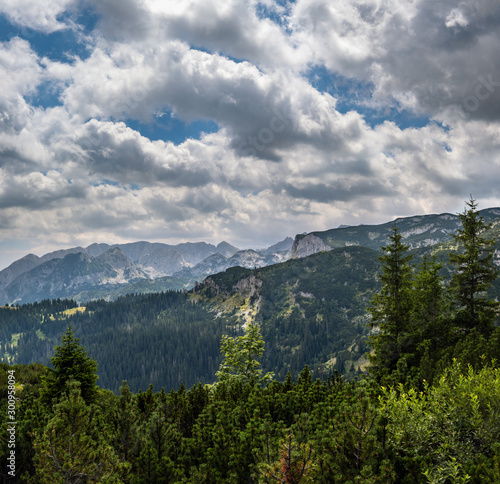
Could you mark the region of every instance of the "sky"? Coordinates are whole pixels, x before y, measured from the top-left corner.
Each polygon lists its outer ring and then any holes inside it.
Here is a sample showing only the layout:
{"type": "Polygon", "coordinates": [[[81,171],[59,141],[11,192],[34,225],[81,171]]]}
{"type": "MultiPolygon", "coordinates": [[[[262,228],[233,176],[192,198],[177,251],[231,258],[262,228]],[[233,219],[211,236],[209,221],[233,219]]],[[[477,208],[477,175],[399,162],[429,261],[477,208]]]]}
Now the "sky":
{"type": "Polygon", "coordinates": [[[186,241],[227,242],[241,248],[261,248],[298,233],[331,229],[338,226],[383,223],[402,216],[462,211],[471,194],[482,208],[500,206],[500,9],[499,0],[213,0],[0,0],[0,269],[29,253],[42,254],[61,248],[148,240],[174,244],[186,241]]]}

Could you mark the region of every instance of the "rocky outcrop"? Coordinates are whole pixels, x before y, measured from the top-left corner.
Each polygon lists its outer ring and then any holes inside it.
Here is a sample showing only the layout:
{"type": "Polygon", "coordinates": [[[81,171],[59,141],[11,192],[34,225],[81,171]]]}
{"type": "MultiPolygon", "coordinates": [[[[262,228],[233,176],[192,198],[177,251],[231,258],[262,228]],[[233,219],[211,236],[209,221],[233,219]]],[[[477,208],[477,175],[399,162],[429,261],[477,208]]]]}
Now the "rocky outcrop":
{"type": "Polygon", "coordinates": [[[292,248],[292,259],[295,258],[307,257],[308,256],[322,251],[331,250],[331,247],[325,244],[322,239],[311,233],[304,236],[296,236],[292,248]]]}
{"type": "Polygon", "coordinates": [[[180,271],[173,274],[175,277],[201,278],[224,271],[231,267],[239,266],[249,269],[259,268],[284,261],[290,259],[290,254],[285,251],[274,253],[264,254],[264,251],[257,251],[250,249],[238,251],[228,258],[225,257],[221,254],[214,254],[208,257],[193,267],[189,267],[185,268],[180,271]]]}
{"type": "Polygon", "coordinates": [[[252,297],[259,293],[259,290],[262,286],[262,280],[258,279],[253,274],[248,277],[238,281],[233,288],[235,291],[246,295],[252,297]]]}
{"type": "Polygon", "coordinates": [[[259,250],[258,252],[264,255],[269,255],[286,252],[290,252],[294,241],[291,237],[288,237],[283,240],[271,246],[266,249],[259,250]]]}

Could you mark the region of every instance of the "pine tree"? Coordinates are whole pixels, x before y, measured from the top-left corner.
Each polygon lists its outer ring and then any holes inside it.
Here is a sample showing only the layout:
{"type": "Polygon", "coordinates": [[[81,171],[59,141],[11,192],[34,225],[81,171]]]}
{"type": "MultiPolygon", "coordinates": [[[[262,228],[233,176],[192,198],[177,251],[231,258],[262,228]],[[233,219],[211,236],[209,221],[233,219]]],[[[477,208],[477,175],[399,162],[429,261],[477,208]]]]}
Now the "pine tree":
{"type": "Polygon", "coordinates": [[[395,370],[399,359],[408,344],[408,334],[413,305],[412,298],[412,267],[410,263],[412,256],[408,252],[410,247],[402,243],[402,236],[397,226],[394,225],[389,245],[381,248],[386,253],[379,258],[382,263],[382,272],[379,276],[382,283],[381,291],[373,296],[369,310],[372,318],[370,325],[379,331],[369,338],[375,353],[369,356],[371,365],[369,370],[379,379],[395,370]]]}
{"type": "Polygon", "coordinates": [[[451,279],[451,285],[456,311],[455,322],[460,331],[468,332],[474,328],[484,335],[489,334],[493,328],[493,322],[497,313],[499,303],[489,299],[486,292],[498,275],[498,270],[493,261],[494,251],[493,246],[494,240],[486,237],[485,233],[490,227],[479,214],[475,200],[471,197],[467,202],[463,213],[458,215],[462,225],[454,238],[462,252],[450,254],[450,262],[457,268],[451,279]]]}
{"type": "Polygon", "coordinates": [[[53,369],[49,370],[48,375],[45,380],[44,399],[50,403],[54,398],[59,400],[61,396],[66,390],[66,385],[68,381],[73,380],[80,382],[81,394],[86,403],[93,402],[97,394],[97,388],[96,383],[97,377],[97,365],[96,361],[87,356],[87,352],[79,343],[79,339],[74,337],[74,332],[69,324],[67,331],[61,337],[62,344],[55,347],[54,355],[51,359],[53,369]]]}
{"type": "Polygon", "coordinates": [[[70,381],[67,385],[67,391],[55,407],[55,413],[46,426],[43,433],[36,435],[34,445],[36,453],[35,458],[36,474],[31,478],[30,483],[42,484],[57,483],[74,484],[88,482],[104,482],[117,484],[122,482],[120,476],[126,473],[127,465],[120,463],[113,449],[108,443],[105,438],[107,428],[100,417],[98,408],[94,405],[87,405],[80,394],[80,383],[76,381],[70,381]]]}
{"type": "Polygon", "coordinates": [[[114,423],[116,428],[116,436],[114,446],[118,451],[121,459],[126,462],[130,462],[138,428],[137,423],[139,419],[138,412],[135,403],[135,398],[125,380],[120,388],[120,398],[115,413],[114,423]]]}
{"type": "Polygon", "coordinates": [[[316,480],[309,474],[314,474],[313,451],[310,445],[296,442],[293,435],[289,433],[286,438],[280,442],[279,460],[272,463],[265,463],[260,465],[260,472],[263,474],[264,482],[272,482],[278,484],[293,484],[313,482],[316,480]]]}

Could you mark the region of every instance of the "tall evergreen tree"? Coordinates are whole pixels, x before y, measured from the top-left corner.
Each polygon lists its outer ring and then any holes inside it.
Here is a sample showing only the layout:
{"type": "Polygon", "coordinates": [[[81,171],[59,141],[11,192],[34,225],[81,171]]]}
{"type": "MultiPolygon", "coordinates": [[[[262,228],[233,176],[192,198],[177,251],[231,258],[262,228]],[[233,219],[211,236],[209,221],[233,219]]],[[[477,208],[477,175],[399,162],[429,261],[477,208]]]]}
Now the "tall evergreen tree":
{"type": "Polygon", "coordinates": [[[382,289],[373,296],[369,310],[372,318],[370,325],[379,331],[370,337],[374,353],[370,355],[370,372],[379,379],[395,370],[401,354],[405,349],[408,343],[408,334],[412,310],[412,268],[410,264],[412,257],[408,252],[410,247],[402,242],[402,235],[395,224],[390,239],[391,243],[381,249],[386,253],[379,258],[382,263],[382,272],[379,277],[382,283],[382,289]]]}
{"type": "Polygon", "coordinates": [[[422,381],[432,382],[435,368],[435,359],[443,348],[447,347],[449,343],[448,337],[448,302],[445,291],[444,276],[440,275],[442,264],[437,262],[436,257],[424,256],[421,263],[415,273],[413,287],[413,308],[411,325],[408,363],[410,364],[414,384],[420,386],[422,381]]]}
{"type": "Polygon", "coordinates": [[[44,398],[50,403],[54,398],[59,399],[66,390],[66,383],[71,380],[75,380],[80,382],[81,394],[86,403],[90,403],[95,399],[97,391],[96,380],[97,382],[97,364],[95,360],[87,356],[87,352],[79,343],[79,339],[75,337],[70,324],[68,328],[61,338],[62,344],[55,347],[54,355],[51,359],[53,367],[49,372],[45,380],[44,398]]]}
{"type": "Polygon", "coordinates": [[[450,253],[450,262],[457,268],[451,279],[452,294],[455,302],[456,310],[455,322],[460,330],[467,332],[475,328],[481,333],[485,335],[489,334],[493,327],[493,322],[498,310],[499,303],[487,298],[487,290],[498,275],[498,270],[494,263],[494,240],[486,237],[485,233],[490,227],[479,214],[475,200],[471,197],[467,202],[463,213],[458,215],[462,224],[454,238],[459,247],[459,253],[450,253]]]}

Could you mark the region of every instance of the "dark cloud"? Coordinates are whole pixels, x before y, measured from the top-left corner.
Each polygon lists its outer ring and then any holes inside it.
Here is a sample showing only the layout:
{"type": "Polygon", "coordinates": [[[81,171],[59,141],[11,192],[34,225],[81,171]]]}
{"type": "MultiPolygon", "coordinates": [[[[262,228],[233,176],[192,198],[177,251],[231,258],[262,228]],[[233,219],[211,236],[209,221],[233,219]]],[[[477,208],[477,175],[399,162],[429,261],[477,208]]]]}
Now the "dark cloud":
{"type": "Polygon", "coordinates": [[[390,197],[395,195],[395,191],[387,188],[380,182],[375,180],[369,181],[354,182],[346,180],[342,182],[336,182],[328,185],[320,183],[316,184],[306,184],[302,186],[285,185],[284,189],[292,198],[301,198],[322,203],[329,203],[337,201],[347,202],[362,199],[366,197],[370,198],[381,197],[390,197]]]}
{"type": "Polygon", "coordinates": [[[89,173],[93,178],[97,176],[116,181],[124,185],[131,184],[146,185],[161,183],[172,186],[182,186],[195,187],[205,185],[210,177],[209,170],[203,167],[190,165],[188,153],[168,153],[163,143],[159,142],[155,144],[128,128],[124,124],[102,123],[91,121],[85,125],[84,131],[80,133],[75,141],[85,155],[79,161],[88,168],[89,173]]]}
{"type": "Polygon", "coordinates": [[[44,211],[56,209],[59,204],[66,203],[69,199],[84,200],[87,195],[87,186],[81,183],[74,184],[70,181],[64,179],[57,173],[50,173],[46,174],[34,172],[28,175],[14,176],[9,178],[3,182],[0,192],[0,208],[5,209],[14,207],[25,209],[32,211],[44,211]]]}
{"type": "Polygon", "coordinates": [[[149,12],[142,3],[135,0],[92,0],[95,9],[100,15],[100,19],[96,27],[99,32],[109,40],[125,41],[127,42],[140,40],[146,38],[151,30],[154,20],[149,12]]]}
{"type": "Polygon", "coordinates": [[[19,152],[16,148],[0,147],[0,169],[1,169],[12,174],[28,173],[37,167],[33,160],[19,152]]]}

